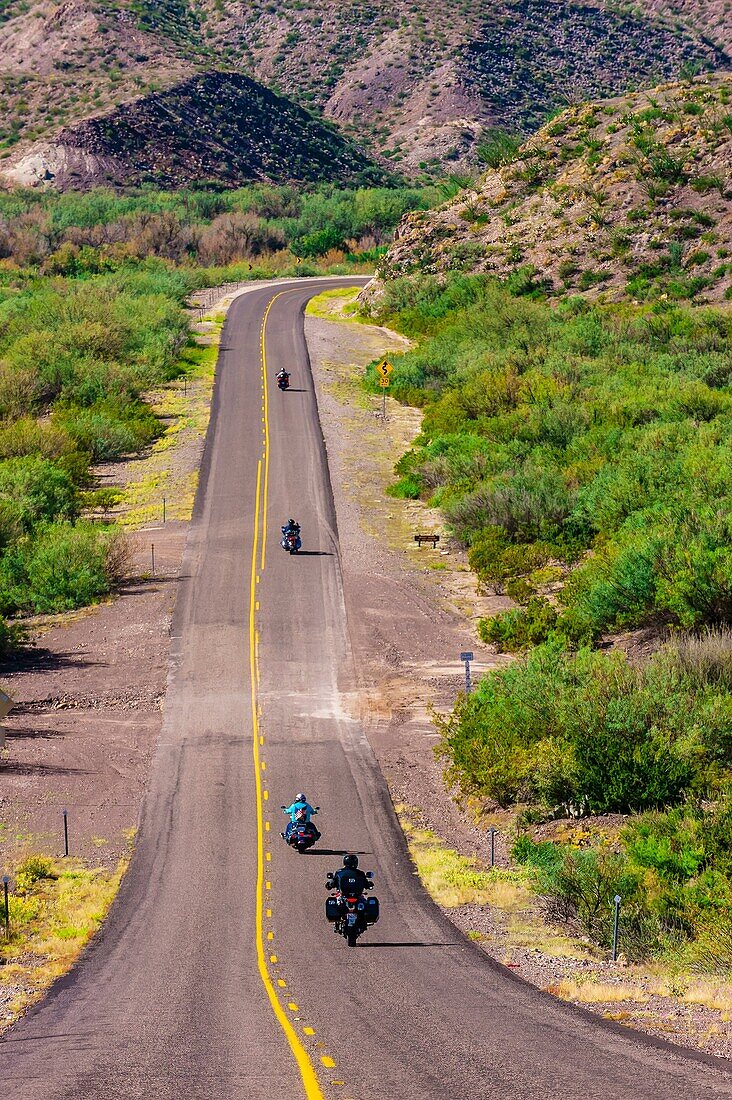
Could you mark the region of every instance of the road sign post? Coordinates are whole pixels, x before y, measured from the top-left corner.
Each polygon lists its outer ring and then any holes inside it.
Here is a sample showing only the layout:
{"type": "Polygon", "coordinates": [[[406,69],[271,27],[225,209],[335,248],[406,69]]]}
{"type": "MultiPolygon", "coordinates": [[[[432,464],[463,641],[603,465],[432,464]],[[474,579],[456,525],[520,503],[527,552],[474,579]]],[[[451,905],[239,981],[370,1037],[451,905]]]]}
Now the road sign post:
{"type": "Polygon", "coordinates": [[[470,667],[470,663],[474,658],[473,652],[461,652],[460,657],[461,661],[463,661],[465,665],[465,687],[466,695],[470,694],[472,689],[470,667]]]}
{"type": "Polygon", "coordinates": [[[495,837],[497,830],[493,825],[489,830],[490,838],[490,866],[494,868],[495,862],[495,837]]]}
{"type": "Polygon", "coordinates": [[[612,961],[617,961],[618,949],[619,927],[619,914],[621,901],[621,897],[616,894],[613,900],[614,906],[613,940],[612,951],[612,961]]]}
{"type": "Polygon", "coordinates": [[[64,856],[69,857],[69,845],[68,822],[68,812],[65,808],[63,811],[64,845],[64,856]]]}
{"type": "Polygon", "coordinates": [[[3,878],[4,898],[4,916],[5,936],[6,940],[9,939],[10,933],[9,910],[9,878],[6,874],[3,878]]]}
{"type": "Polygon", "coordinates": [[[386,418],[386,390],[390,384],[390,379],[389,377],[393,370],[393,366],[386,358],[377,363],[376,370],[379,376],[379,382],[383,392],[382,411],[382,416],[385,421],[386,418]]]}

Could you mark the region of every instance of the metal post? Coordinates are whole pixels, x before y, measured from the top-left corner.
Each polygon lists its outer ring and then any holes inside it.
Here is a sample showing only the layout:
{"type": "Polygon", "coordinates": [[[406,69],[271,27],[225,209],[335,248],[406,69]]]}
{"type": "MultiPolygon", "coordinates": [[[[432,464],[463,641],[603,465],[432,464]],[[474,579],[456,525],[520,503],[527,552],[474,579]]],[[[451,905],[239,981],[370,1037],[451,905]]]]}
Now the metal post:
{"type": "Polygon", "coordinates": [[[162,502],[162,521],[164,525],[166,521],[166,499],[163,495],[162,502]]]}
{"type": "Polygon", "coordinates": [[[613,936],[612,957],[612,961],[617,962],[619,929],[619,914],[621,899],[620,895],[615,895],[614,900],[614,917],[613,936]]]}
{"type": "Polygon", "coordinates": [[[68,812],[65,808],[63,811],[64,835],[64,856],[69,857],[69,846],[68,823],[68,812]]]}
{"type": "Polygon", "coordinates": [[[460,659],[465,663],[465,687],[466,695],[470,695],[472,688],[470,668],[470,663],[474,658],[473,652],[462,652],[460,655],[460,659]]]}
{"type": "Polygon", "coordinates": [[[385,421],[386,418],[386,411],[385,406],[386,396],[385,387],[382,392],[383,399],[382,410],[382,416],[385,421]]]}
{"type": "Polygon", "coordinates": [[[151,573],[152,577],[155,577],[155,551],[154,542],[151,545],[151,573]]]}
{"type": "Polygon", "coordinates": [[[184,377],[184,396],[188,395],[187,394],[187,379],[188,378],[184,377]]]}
{"type": "Polygon", "coordinates": [[[490,831],[490,866],[494,868],[495,862],[495,837],[496,831],[495,827],[491,827],[489,831],[490,831]]]}
{"type": "Polygon", "coordinates": [[[6,940],[9,939],[10,932],[9,911],[9,876],[3,876],[4,898],[4,918],[5,934],[6,940]]]}

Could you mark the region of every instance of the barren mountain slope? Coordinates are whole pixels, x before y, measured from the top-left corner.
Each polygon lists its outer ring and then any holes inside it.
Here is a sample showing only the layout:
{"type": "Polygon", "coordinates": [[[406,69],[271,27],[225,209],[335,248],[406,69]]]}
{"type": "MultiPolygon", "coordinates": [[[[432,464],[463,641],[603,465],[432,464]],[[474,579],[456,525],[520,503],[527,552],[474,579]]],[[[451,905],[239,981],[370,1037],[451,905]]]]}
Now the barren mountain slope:
{"type": "Polygon", "coordinates": [[[37,137],[51,134],[64,125],[113,107],[147,91],[174,83],[193,72],[192,51],[186,44],[172,41],[162,26],[145,29],[138,17],[124,8],[89,0],[0,0],[0,156],[7,157],[12,146],[21,139],[25,146],[37,137]]]}
{"type": "Polygon", "coordinates": [[[649,92],[569,109],[531,137],[511,161],[488,173],[476,190],[467,191],[435,212],[409,215],[398,229],[396,239],[382,266],[382,279],[415,272],[437,274],[451,270],[478,271],[525,280],[530,275],[552,289],[644,297],[654,293],[713,302],[732,297],[732,74],[662,86],[649,92]]]}
{"type": "Polygon", "coordinates": [[[17,143],[24,153],[33,140],[54,138],[61,127],[101,114],[144,93],[169,87],[195,72],[221,68],[241,72],[332,118],[339,126],[410,172],[474,163],[484,127],[496,125],[529,133],[555,108],[591,97],[609,96],[677,77],[686,70],[727,68],[731,62],[719,45],[732,39],[731,20],[724,18],[723,0],[644,0],[630,8],[612,2],[572,0],[457,0],[448,14],[435,0],[346,0],[115,0],[0,0],[0,170],[17,143]]]}
{"type": "Polygon", "coordinates": [[[111,113],[62,130],[52,142],[37,144],[7,171],[12,181],[23,184],[52,183],[61,189],[80,188],[106,183],[136,185],[150,182],[168,189],[208,181],[233,187],[247,180],[282,181],[330,180],[383,182],[385,174],[349,140],[297,105],[239,74],[215,72],[196,76],[164,92],[153,93],[111,113]]]}
{"type": "Polygon", "coordinates": [[[333,4],[331,0],[202,0],[210,16],[206,31],[209,40],[239,64],[250,65],[257,78],[317,105],[341,124],[374,136],[380,149],[410,168],[446,160],[459,161],[469,154],[485,123],[531,132],[552,108],[590,97],[620,93],[630,86],[649,85],[677,76],[686,67],[718,68],[729,64],[725,53],[695,31],[692,14],[686,24],[674,18],[648,18],[637,4],[633,9],[561,0],[501,0],[493,5],[481,0],[458,0],[449,13],[433,0],[333,4]]]}

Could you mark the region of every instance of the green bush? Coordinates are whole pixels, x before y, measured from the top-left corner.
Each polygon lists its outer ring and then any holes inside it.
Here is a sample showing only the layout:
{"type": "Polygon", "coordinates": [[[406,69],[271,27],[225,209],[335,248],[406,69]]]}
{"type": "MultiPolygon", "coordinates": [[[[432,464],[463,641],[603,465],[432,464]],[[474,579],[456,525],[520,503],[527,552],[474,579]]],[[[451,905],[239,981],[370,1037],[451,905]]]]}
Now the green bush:
{"type": "Polygon", "coordinates": [[[5,614],[20,612],[31,613],[57,613],[90,604],[109,593],[112,583],[108,570],[110,543],[109,535],[97,526],[85,523],[53,523],[36,529],[33,536],[23,538],[9,548],[0,560],[0,611],[5,614]]]}
{"type": "Polygon", "coordinates": [[[79,449],[90,454],[95,461],[110,461],[142,449],[156,438],[161,432],[160,423],[149,408],[137,402],[114,399],[108,399],[98,402],[87,408],[65,407],[57,409],[53,421],[71,437],[79,449]]]}
{"type": "Polygon", "coordinates": [[[732,317],[719,309],[690,310],[670,303],[597,305],[570,297],[552,308],[540,301],[516,297],[489,277],[453,275],[443,284],[430,277],[388,281],[379,304],[379,316],[419,342],[416,348],[395,359],[393,394],[425,409],[421,434],[397,466],[401,491],[439,504],[484,584],[499,590],[509,581],[532,571],[531,558],[578,563],[561,598],[566,608],[557,627],[576,642],[597,639],[602,633],[662,620],[687,628],[732,621],[732,448],[732,399],[727,392],[732,317]]]}
{"type": "Polygon", "coordinates": [[[29,455],[0,462],[0,545],[6,544],[16,538],[28,534],[40,523],[58,519],[74,519],[78,513],[77,490],[68,474],[49,460],[29,455]]]}
{"type": "Polygon", "coordinates": [[[40,855],[28,856],[19,866],[16,875],[16,889],[18,893],[24,894],[30,891],[37,882],[44,880],[52,880],[58,877],[51,859],[40,855]]]}
{"type": "Polygon", "coordinates": [[[478,634],[484,642],[494,645],[499,652],[508,652],[517,653],[546,641],[556,627],[558,616],[557,611],[545,597],[530,595],[525,607],[508,610],[488,619],[480,619],[478,626],[478,634]]]}
{"type": "MultiPolygon", "coordinates": [[[[515,802],[538,802],[553,807],[572,802],[597,813],[654,809],[681,802],[689,792],[699,796],[713,791],[729,772],[732,741],[732,691],[713,678],[699,653],[684,666],[675,647],[667,648],[641,666],[630,665],[621,653],[607,654],[586,649],[572,654],[557,638],[537,647],[516,663],[487,674],[470,697],[460,699],[449,717],[437,722],[442,735],[441,750],[448,761],[450,777],[467,791],[508,805],[515,802]]],[[[712,638],[709,645],[718,653],[723,648],[719,638],[712,638]]]]}

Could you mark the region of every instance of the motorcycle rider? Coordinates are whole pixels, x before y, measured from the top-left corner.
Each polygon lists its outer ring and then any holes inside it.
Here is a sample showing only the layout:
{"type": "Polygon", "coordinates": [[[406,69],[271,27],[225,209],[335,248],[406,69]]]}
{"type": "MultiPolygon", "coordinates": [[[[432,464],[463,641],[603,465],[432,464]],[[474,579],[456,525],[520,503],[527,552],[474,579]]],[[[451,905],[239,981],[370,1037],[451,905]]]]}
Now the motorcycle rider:
{"type": "Polygon", "coordinates": [[[285,525],[283,525],[281,529],[283,538],[286,541],[289,534],[293,533],[299,540],[301,531],[300,524],[298,523],[291,517],[285,525]]]}
{"type": "Polygon", "coordinates": [[[276,377],[278,384],[282,380],[286,382],[289,382],[290,375],[283,366],[277,373],[276,377]]]}
{"type": "Polygon", "coordinates": [[[343,866],[337,871],[328,873],[326,884],[326,890],[338,890],[341,896],[354,897],[359,897],[367,890],[373,889],[374,883],[363,870],[359,869],[357,855],[350,853],[343,856],[343,866]]]}
{"type": "Polygon", "coordinates": [[[316,835],[315,837],[316,841],[320,838],[321,834],[311,821],[312,816],[318,813],[317,809],[311,806],[307,800],[306,795],[302,792],[297,794],[295,799],[289,807],[282,807],[284,812],[290,815],[290,821],[287,826],[285,831],[280,834],[283,839],[287,840],[293,828],[303,816],[306,824],[311,824],[316,835]]]}

